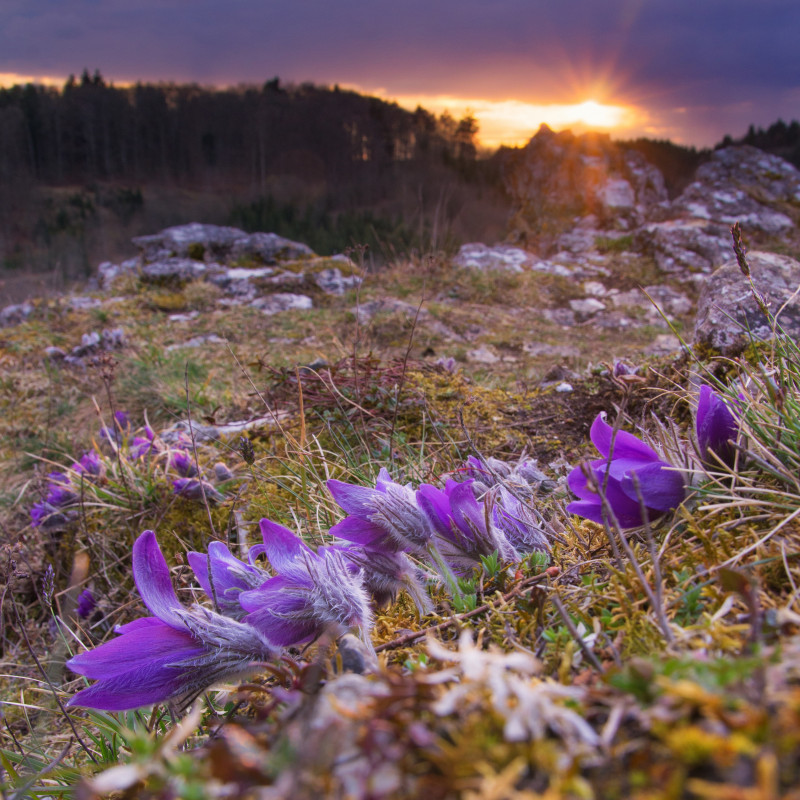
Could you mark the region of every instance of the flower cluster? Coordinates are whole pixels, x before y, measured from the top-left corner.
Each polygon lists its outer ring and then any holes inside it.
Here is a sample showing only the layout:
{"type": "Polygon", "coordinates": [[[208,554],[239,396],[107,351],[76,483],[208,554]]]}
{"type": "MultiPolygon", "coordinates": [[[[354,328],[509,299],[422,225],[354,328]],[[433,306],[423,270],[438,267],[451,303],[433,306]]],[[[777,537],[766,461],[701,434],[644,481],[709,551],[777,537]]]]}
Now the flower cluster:
{"type": "MultiPolygon", "coordinates": [[[[139,594],[152,615],[117,628],[118,637],[67,662],[73,671],[98,682],[74,695],[70,704],[110,710],[122,710],[154,703],[188,698],[223,678],[243,674],[283,648],[306,644],[325,634],[337,637],[349,632],[358,634],[369,648],[374,608],[392,601],[399,591],[407,591],[422,615],[433,610],[424,583],[424,572],[411,561],[412,555],[426,561],[454,592],[459,590],[453,573],[468,574],[484,557],[496,554],[503,563],[512,563],[533,549],[549,550],[549,543],[524,503],[502,488],[478,500],[471,480],[447,482],[443,490],[426,483],[417,488],[397,483],[382,469],[374,489],[332,480],[327,483],[333,496],[348,515],[329,531],[335,541],[315,550],[289,529],[267,519],[260,520],[262,543],[250,549],[247,562],[236,558],[223,543],[212,542],[205,553],[191,551],[186,558],[211,606],[183,607],[176,598],[166,563],[152,530],[143,532],[133,547],[133,575],[139,594]],[[257,561],[263,555],[269,565],[269,571],[257,561]]],[[[174,450],[169,465],[190,481],[194,461],[174,450]]]]}
{"type": "Polygon", "coordinates": [[[54,471],[47,474],[43,500],[33,505],[30,513],[32,526],[48,529],[59,529],[74,515],[74,509],[81,500],[81,482],[86,481],[94,482],[103,478],[104,467],[97,453],[91,450],[70,466],[68,472],[54,471]]]}
{"type": "MultiPolygon", "coordinates": [[[[214,464],[212,481],[198,471],[191,442],[184,434],[171,435],[169,447],[164,440],[169,437],[165,434],[160,438],[148,424],[135,431],[126,412],[119,411],[114,414],[114,425],[100,428],[99,437],[102,449],[114,451],[115,457],[130,466],[143,462],[160,465],[170,480],[172,492],[177,496],[194,501],[221,501],[224,496],[217,487],[235,478],[223,463],[214,464]]],[[[41,501],[31,507],[31,525],[55,530],[64,527],[74,515],[74,508],[80,501],[84,482],[105,483],[112,470],[108,470],[99,452],[91,450],[71,465],[47,474],[41,501]]]]}
{"type": "MultiPolygon", "coordinates": [[[[651,522],[676,508],[685,500],[687,490],[684,472],[662,459],[655,450],[628,432],[614,429],[605,421],[604,414],[599,414],[591,427],[590,438],[602,457],[574,469],[568,476],[568,487],[579,499],[566,506],[569,512],[602,524],[615,524],[624,529],[637,527],[651,522]]],[[[701,463],[707,467],[732,466],[736,453],[735,443],[739,428],[737,417],[723,398],[707,385],[700,388],[695,427],[701,463]]]]}
{"type": "MultiPolygon", "coordinates": [[[[408,556],[414,556],[427,563],[455,595],[458,591],[455,575],[467,576],[480,567],[483,558],[496,554],[502,563],[513,564],[532,551],[550,552],[549,541],[525,501],[504,486],[498,486],[496,491],[476,492],[472,476],[461,482],[449,479],[442,490],[430,484],[421,484],[417,489],[394,482],[386,470],[382,468],[374,489],[331,479],[326,483],[335,501],[348,515],[330,530],[331,534],[360,549],[355,559],[373,579],[376,570],[390,563],[403,567],[404,577],[392,576],[390,570],[384,570],[385,585],[408,588],[416,600],[420,595],[405,565],[408,556]]],[[[461,474],[483,465],[474,459],[461,474]]],[[[530,484],[526,482],[527,494],[530,495],[530,484]]]]}
{"type": "Polygon", "coordinates": [[[343,550],[332,547],[315,552],[289,530],[268,520],[261,520],[263,544],[251,549],[248,563],[236,558],[222,542],[210,543],[207,553],[190,552],[187,559],[202,589],[214,605],[213,609],[198,605],[188,609],[179,603],[171,582],[169,570],[153,531],[142,532],[133,547],[133,576],[139,594],[152,615],[117,628],[118,637],[68,661],[71,671],[97,681],[71,698],[70,704],[116,712],[160,702],[188,699],[222,679],[243,675],[278,655],[281,648],[308,643],[326,632],[336,637],[353,630],[370,646],[372,614],[362,570],[343,550]],[[263,552],[274,572],[268,572],[254,562],[263,552]]]}
{"type": "Polygon", "coordinates": [[[140,535],[133,547],[133,575],[139,594],[152,615],[116,628],[117,638],[72,658],[66,663],[73,672],[98,681],[70,698],[70,705],[113,711],[121,711],[155,703],[192,697],[212,684],[226,678],[247,673],[259,662],[274,658],[277,650],[255,627],[199,606],[187,610],[179,603],[172,585],[168,567],[153,532],[148,530],[140,535]]]}

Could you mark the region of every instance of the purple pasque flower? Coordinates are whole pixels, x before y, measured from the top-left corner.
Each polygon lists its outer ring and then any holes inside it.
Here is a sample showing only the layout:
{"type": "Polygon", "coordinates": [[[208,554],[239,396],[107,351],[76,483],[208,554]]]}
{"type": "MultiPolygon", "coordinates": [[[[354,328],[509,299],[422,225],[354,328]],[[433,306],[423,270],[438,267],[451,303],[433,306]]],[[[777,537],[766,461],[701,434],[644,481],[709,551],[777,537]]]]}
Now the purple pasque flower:
{"type": "Polygon", "coordinates": [[[189,500],[198,501],[202,501],[204,497],[209,501],[219,501],[223,499],[223,496],[213,485],[206,481],[198,478],[179,478],[172,481],[174,494],[189,500]]]}
{"type": "Polygon", "coordinates": [[[549,540],[530,507],[523,502],[504,486],[500,485],[497,490],[497,496],[492,506],[492,521],[495,526],[503,531],[508,541],[517,552],[524,555],[535,551],[549,553],[551,549],[549,540]]]}
{"type": "Polygon", "coordinates": [[[59,507],[64,507],[75,503],[79,500],[79,495],[67,474],[61,472],[55,471],[47,474],[48,482],[48,490],[45,501],[53,505],[59,507]]]}
{"type": "Polygon", "coordinates": [[[95,609],[96,605],[96,601],[90,589],[86,588],[79,594],[77,601],[76,610],[77,614],[80,619],[87,619],[95,609]]]}
{"type": "Polygon", "coordinates": [[[88,477],[101,477],[104,471],[104,466],[97,452],[93,450],[84,454],[79,461],[73,464],[72,469],[80,475],[88,477]]]}
{"type": "Polygon", "coordinates": [[[33,505],[31,509],[31,524],[35,527],[43,526],[52,528],[56,528],[66,523],[70,515],[65,513],[66,509],[76,504],[79,499],[79,495],[66,473],[55,471],[47,474],[46,494],[43,500],[33,505]]]}
{"type": "Polygon", "coordinates": [[[455,573],[466,574],[479,565],[481,556],[489,556],[496,551],[501,561],[506,563],[519,561],[519,555],[510,543],[502,529],[492,524],[486,505],[476,500],[470,480],[462,482],[448,480],[443,491],[430,484],[422,484],[417,492],[417,502],[427,516],[436,534],[438,550],[455,573]]]}
{"type": "Polygon", "coordinates": [[[482,460],[474,456],[469,456],[463,467],[458,470],[457,474],[473,481],[473,491],[479,498],[492,487],[503,484],[511,484],[526,496],[532,494],[531,487],[540,488],[549,478],[538,468],[536,460],[522,456],[516,464],[490,457],[482,460]]]}
{"type": "Polygon", "coordinates": [[[100,437],[112,444],[118,446],[122,443],[123,438],[127,436],[130,429],[130,421],[126,412],[122,411],[118,411],[114,413],[114,421],[111,426],[101,428],[100,433],[100,437]]]}
{"type": "Polygon", "coordinates": [[[683,475],[668,463],[660,459],[655,451],[632,434],[621,430],[616,432],[604,419],[605,413],[599,413],[591,427],[590,436],[593,443],[603,457],[584,466],[575,467],[567,478],[569,487],[579,499],[567,505],[567,511],[602,524],[606,521],[600,492],[604,493],[608,505],[621,528],[632,528],[653,520],[676,508],[684,500],[686,491],[683,475]]]}
{"type": "Polygon", "coordinates": [[[171,451],[169,459],[169,465],[180,475],[185,478],[195,477],[198,473],[192,453],[179,449],[171,451]]]}
{"type": "Polygon", "coordinates": [[[696,419],[696,429],[701,461],[710,466],[717,466],[719,461],[728,466],[733,466],[737,451],[733,445],[737,438],[739,430],[739,423],[736,415],[723,397],[707,385],[702,385],[700,389],[696,419]]]}
{"type": "Polygon", "coordinates": [[[241,561],[231,554],[227,546],[220,542],[209,543],[207,554],[192,551],[187,553],[187,559],[201,587],[209,598],[216,601],[216,606],[221,614],[240,620],[246,613],[239,603],[240,592],[258,587],[272,576],[258,566],[241,561]]]}
{"type": "Polygon", "coordinates": [[[249,613],[243,620],[258,629],[271,643],[280,646],[288,646],[310,642],[327,630],[337,636],[354,628],[364,641],[371,646],[369,635],[372,624],[372,613],[360,570],[353,572],[343,553],[333,548],[322,548],[316,554],[290,530],[267,519],[261,519],[261,529],[264,540],[263,551],[277,574],[259,587],[239,594],[241,606],[249,613]]]}
{"type": "Polygon", "coordinates": [[[112,711],[121,711],[195,695],[220,680],[251,671],[257,663],[275,656],[274,649],[257,630],[243,623],[200,607],[186,609],[179,602],[172,585],[168,568],[153,531],[147,530],[139,536],[133,546],[133,575],[139,594],[153,615],[116,628],[119,636],[94,649],[75,656],[66,663],[73,672],[98,681],[93,685],[80,691],[70,699],[69,705],[112,711]]]}
{"type": "Polygon", "coordinates": [[[418,570],[405,553],[392,550],[349,544],[345,546],[332,545],[329,549],[338,549],[352,565],[352,570],[360,570],[364,587],[371,597],[375,607],[382,608],[393,602],[400,591],[406,591],[414,602],[421,616],[432,612],[433,607],[418,570]]]}
{"type": "Polygon", "coordinates": [[[331,528],[330,533],[339,538],[374,549],[404,551],[414,554],[423,554],[428,551],[433,531],[427,517],[419,506],[413,488],[394,482],[385,469],[381,469],[374,489],[330,479],[326,484],[335,501],[349,516],[331,528]]]}
{"type": "Polygon", "coordinates": [[[159,446],[155,440],[155,433],[149,425],[146,425],[143,431],[145,436],[135,436],[129,446],[129,454],[132,459],[140,459],[150,455],[159,451],[159,446]]]}

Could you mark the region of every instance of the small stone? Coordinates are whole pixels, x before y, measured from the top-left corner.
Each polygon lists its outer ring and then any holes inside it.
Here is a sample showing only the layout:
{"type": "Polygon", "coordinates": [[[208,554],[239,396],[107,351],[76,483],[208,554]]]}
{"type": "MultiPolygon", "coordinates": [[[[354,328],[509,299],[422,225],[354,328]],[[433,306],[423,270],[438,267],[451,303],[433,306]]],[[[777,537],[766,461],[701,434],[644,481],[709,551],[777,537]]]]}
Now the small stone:
{"type": "Polygon", "coordinates": [[[361,279],[358,275],[344,276],[338,268],[329,268],[321,271],[314,275],[314,280],[321,289],[327,294],[339,296],[344,295],[347,291],[355,288],[361,283],[361,279]]]}
{"type": "Polygon", "coordinates": [[[588,298],[570,300],[569,305],[573,312],[580,318],[585,319],[592,316],[597,313],[606,309],[606,305],[595,298],[592,297],[588,298]]]}
{"type": "Polygon", "coordinates": [[[562,382],[555,387],[555,391],[559,393],[569,393],[574,391],[573,387],[570,383],[562,382]]]}
{"type": "Polygon", "coordinates": [[[490,364],[494,364],[500,361],[499,357],[492,349],[485,345],[482,345],[475,349],[468,351],[466,355],[467,360],[474,363],[490,364]]]}
{"type": "Polygon", "coordinates": [[[275,293],[257,299],[251,303],[251,306],[257,308],[265,314],[270,315],[291,310],[305,310],[313,308],[313,303],[310,297],[304,295],[289,293],[275,293]]]}

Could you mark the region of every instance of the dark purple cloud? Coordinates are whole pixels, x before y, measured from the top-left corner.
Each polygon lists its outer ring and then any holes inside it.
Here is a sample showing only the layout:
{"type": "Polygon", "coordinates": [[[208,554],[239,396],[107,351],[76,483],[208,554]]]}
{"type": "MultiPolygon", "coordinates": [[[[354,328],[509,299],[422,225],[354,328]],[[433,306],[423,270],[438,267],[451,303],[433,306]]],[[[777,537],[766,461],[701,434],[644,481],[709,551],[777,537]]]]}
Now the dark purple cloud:
{"type": "Polygon", "coordinates": [[[800,116],[800,2],[792,0],[491,0],[226,0],[4,0],[0,9],[0,72],[40,75],[61,75],[99,68],[109,79],[196,81],[202,83],[260,82],[278,74],[286,81],[355,84],[370,89],[382,87],[390,94],[447,94],[469,97],[512,98],[539,103],[585,100],[590,87],[607,89],[607,99],[641,104],[666,128],[680,123],[685,137],[712,141],[726,132],[741,133],[748,123],[767,124],[779,116],[800,116]]]}

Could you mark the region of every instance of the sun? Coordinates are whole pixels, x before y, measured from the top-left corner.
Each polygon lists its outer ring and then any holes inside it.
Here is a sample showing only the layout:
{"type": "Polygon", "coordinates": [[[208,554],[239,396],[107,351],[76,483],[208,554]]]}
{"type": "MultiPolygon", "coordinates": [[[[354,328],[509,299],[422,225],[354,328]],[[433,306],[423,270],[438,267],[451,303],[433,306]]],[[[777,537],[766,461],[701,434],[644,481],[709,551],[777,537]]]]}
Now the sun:
{"type": "Polygon", "coordinates": [[[591,99],[572,106],[575,121],[580,122],[591,128],[615,128],[621,126],[624,122],[627,110],[621,106],[603,104],[591,99]]]}

